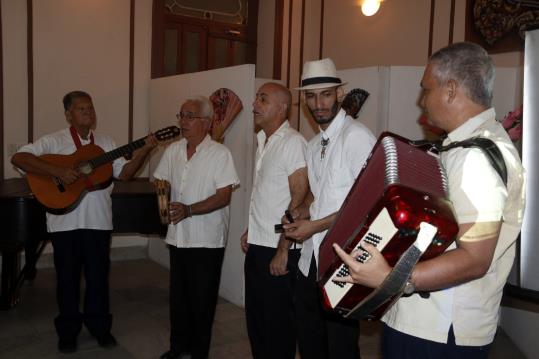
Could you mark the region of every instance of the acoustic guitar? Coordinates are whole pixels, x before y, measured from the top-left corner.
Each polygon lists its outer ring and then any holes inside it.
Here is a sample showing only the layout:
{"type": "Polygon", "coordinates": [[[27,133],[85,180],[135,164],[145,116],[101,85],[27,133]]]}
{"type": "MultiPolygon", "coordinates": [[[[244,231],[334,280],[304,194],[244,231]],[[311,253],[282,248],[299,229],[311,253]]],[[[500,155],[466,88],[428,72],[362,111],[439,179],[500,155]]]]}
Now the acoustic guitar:
{"type": "MultiPolygon", "coordinates": [[[[135,150],[144,146],[145,142],[145,137],[105,153],[101,147],[94,144],[85,145],[81,147],[71,155],[47,154],[38,157],[43,160],[60,167],[77,169],[81,176],[74,182],[69,185],[61,182],[59,178],[31,173],[27,173],[27,180],[31,190],[39,202],[45,207],[48,212],[55,214],[65,214],[75,209],[87,192],[105,188],[111,184],[113,171],[112,162],[117,158],[131,154],[135,150]]],[[[157,131],[153,134],[158,141],[165,141],[180,135],[181,129],[175,126],[170,126],[157,131]]]]}

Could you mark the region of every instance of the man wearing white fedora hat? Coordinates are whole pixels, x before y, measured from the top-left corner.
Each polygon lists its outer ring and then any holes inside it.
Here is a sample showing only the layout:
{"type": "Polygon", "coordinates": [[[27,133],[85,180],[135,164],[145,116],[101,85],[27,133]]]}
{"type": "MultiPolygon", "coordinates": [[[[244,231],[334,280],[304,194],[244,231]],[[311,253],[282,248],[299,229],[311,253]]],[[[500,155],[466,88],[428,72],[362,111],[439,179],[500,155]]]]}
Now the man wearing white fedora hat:
{"type": "Polygon", "coordinates": [[[334,314],[323,311],[316,280],[318,253],[320,244],[372,149],[376,140],[372,133],[362,124],[348,116],[340,106],[344,96],[343,83],[337,75],[335,65],[330,58],[306,62],[303,69],[301,85],[298,89],[320,131],[309,143],[307,149],[307,163],[309,182],[312,194],[297,210],[293,211],[294,223],[285,223],[286,236],[304,244],[298,265],[299,270],[295,293],[295,302],[298,326],[298,343],[302,359],[321,358],[359,359],[359,322],[354,320],[346,320],[334,314]]]}

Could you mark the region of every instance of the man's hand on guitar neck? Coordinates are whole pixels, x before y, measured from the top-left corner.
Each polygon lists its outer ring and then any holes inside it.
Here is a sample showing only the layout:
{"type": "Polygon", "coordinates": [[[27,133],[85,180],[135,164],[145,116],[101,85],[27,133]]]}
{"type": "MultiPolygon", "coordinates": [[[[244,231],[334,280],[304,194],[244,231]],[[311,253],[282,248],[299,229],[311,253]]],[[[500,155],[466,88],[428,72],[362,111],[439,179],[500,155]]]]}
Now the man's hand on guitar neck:
{"type": "Polygon", "coordinates": [[[143,148],[149,151],[158,145],[158,141],[154,134],[150,132],[150,133],[145,139],[145,144],[143,148]]]}
{"type": "Polygon", "coordinates": [[[145,143],[144,146],[133,152],[133,156],[131,160],[123,167],[122,171],[118,177],[118,179],[124,181],[128,180],[134,176],[138,170],[142,165],[147,157],[150,153],[152,149],[156,147],[158,143],[158,141],[153,133],[151,133],[144,139],[145,143]]]}

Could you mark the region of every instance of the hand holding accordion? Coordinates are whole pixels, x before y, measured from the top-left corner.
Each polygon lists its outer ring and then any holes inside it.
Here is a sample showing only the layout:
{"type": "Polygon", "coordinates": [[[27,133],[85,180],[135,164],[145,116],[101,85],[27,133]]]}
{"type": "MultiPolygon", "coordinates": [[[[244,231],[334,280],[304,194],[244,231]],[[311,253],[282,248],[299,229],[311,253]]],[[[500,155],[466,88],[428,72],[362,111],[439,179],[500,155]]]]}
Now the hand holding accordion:
{"type": "MultiPolygon", "coordinates": [[[[458,231],[451,204],[447,197],[447,180],[437,154],[415,146],[402,137],[389,133],[382,133],[342,206],[335,221],[320,246],[318,275],[325,309],[336,311],[345,317],[378,319],[393,300],[399,297],[416,261],[439,255],[452,243],[458,231]],[[336,281],[335,277],[347,277],[349,269],[335,253],[333,246],[336,242],[347,254],[360,249],[363,243],[369,243],[378,249],[393,270],[378,289],[336,281]]],[[[368,259],[369,254],[365,252],[357,261],[364,261],[368,259]]]]}

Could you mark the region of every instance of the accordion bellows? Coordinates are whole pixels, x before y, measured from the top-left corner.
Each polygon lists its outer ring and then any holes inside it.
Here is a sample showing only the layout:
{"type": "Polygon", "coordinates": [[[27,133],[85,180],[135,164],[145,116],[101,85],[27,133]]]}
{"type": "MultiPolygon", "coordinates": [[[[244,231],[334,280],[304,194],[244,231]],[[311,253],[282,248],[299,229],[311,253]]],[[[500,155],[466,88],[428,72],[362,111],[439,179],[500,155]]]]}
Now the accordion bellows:
{"type": "MultiPolygon", "coordinates": [[[[411,142],[399,136],[386,132],[381,135],[340,209],[337,218],[321,243],[319,255],[319,282],[324,300],[324,307],[329,310],[335,310],[344,316],[350,316],[375,289],[357,285],[339,283],[332,280],[335,276],[345,275],[347,269],[332,248],[333,243],[337,243],[348,253],[360,247],[364,241],[376,245],[391,266],[395,265],[399,258],[414,242],[421,222],[426,222],[438,228],[437,233],[421,259],[431,258],[442,253],[453,242],[458,230],[451,203],[448,199],[448,185],[445,173],[437,154],[427,150],[413,146],[411,142]]],[[[376,318],[382,313],[374,313],[371,318],[376,318]]]]}

